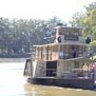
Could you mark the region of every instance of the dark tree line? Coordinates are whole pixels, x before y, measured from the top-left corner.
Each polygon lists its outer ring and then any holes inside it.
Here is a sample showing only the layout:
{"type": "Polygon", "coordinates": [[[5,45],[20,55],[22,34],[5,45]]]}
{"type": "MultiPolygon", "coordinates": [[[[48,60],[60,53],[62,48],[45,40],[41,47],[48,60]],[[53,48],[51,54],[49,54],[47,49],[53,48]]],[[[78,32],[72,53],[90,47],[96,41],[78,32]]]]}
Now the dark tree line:
{"type": "Polygon", "coordinates": [[[11,20],[4,18],[0,18],[0,55],[4,55],[9,54],[9,55],[16,54],[24,54],[32,51],[32,45],[36,44],[40,44],[45,43],[48,41],[43,39],[45,37],[51,36],[52,34],[53,31],[54,33],[54,28],[58,22],[61,22],[61,20],[55,17],[54,18],[47,20],[37,20],[29,19],[31,20],[23,19],[15,19],[11,20]]]}
{"type": "MultiPolygon", "coordinates": [[[[0,21],[0,55],[4,55],[21,54],[25,54],[32,51],[33,50],[32,45],[37,44],[47,43],[49,41],[44,39],[46,37],[50,37],[54,32],[54,27],[55,27],[57,23],[63,22],[65,25],[66,26],[67,24],[61,20],[55,17],[51,19],[47,20],[43,20],[25,19],[16,19],[10,20],[6,18],[2,18],[1,16],[0,21]]],[[[72,27],[80,27],[82,30],[82,35],[86,37],[87,35],[91,36],[92,42],[90,43],[90,47],[96,54],[96,2],[95,2],[85,7],[86,11],[84,14],[80,13],[77,13],[74,15],[73,16],[69,23],[72,27]]]]}

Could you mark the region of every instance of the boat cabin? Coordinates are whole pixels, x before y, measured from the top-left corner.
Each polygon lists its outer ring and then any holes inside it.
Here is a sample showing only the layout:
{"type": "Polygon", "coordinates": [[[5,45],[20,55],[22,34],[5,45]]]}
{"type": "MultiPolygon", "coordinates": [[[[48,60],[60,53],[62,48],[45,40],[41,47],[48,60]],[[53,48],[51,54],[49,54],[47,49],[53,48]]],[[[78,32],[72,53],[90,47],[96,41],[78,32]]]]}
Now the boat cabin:
{"type": "Polygon", "coordinates": [[[35,58],[36,60],[36,58],[40,60],[51,61],[62,59],[67,59],[74,58],[78,57],[87,56],[87,52],[88,52],[87,48],[88,44],[86,44],[86,40],[80,36],[80,29],[78,28],[68,28],[60,27],[56,27],[56,38],[53,43],[41,45],[34,45],[36,51],[35,58]]]}
{"type": "Polygon", "coordinates": [[[81,36],[80,29],[78,28],[69,27],[65,27],[62,25],[55,27],[55,39],[52,43],[40,45],[34,45],[35,51],[35,56],[30,60],[32,61],[30,67],[27,67],[32,71],[29,71],[30,75],[32,78],[45,77],[65,78],[76,78],[80,77],[85,78],[92,78],[91,74],[90,76],[89,73],[89,66],[92,61],[87,58],[88,54],[88,43],[90,43],[90,39],[89,41],[88,38],[84,38],[81,36]]]}

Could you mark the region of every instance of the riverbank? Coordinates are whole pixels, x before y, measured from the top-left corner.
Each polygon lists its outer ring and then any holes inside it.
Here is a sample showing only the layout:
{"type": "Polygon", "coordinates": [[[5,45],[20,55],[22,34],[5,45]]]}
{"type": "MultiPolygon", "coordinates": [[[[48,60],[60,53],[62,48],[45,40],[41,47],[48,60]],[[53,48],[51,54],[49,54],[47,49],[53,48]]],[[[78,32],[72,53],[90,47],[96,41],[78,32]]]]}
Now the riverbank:
{"type": "Polygon", "coordinates": [[[27,58],[0,58],[0,63],[7,62],[25,62],[27,58]]]}

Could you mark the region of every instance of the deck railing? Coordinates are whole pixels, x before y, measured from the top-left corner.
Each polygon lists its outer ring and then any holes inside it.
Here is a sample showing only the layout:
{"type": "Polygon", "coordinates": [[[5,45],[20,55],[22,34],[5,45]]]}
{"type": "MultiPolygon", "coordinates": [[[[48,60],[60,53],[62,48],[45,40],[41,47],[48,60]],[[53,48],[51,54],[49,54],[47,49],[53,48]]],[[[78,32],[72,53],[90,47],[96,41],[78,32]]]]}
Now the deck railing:
{"type": "Polygon", "coordinates": [[[62,75],[63,78],[78,78],[83,79],[81,78],[89,79],[87,78],[94,79],[94,73],[93,73],[89,71],[84,71],[80,69],[75,69],[74,71],[70,72],[63,72],[62,75]]]}

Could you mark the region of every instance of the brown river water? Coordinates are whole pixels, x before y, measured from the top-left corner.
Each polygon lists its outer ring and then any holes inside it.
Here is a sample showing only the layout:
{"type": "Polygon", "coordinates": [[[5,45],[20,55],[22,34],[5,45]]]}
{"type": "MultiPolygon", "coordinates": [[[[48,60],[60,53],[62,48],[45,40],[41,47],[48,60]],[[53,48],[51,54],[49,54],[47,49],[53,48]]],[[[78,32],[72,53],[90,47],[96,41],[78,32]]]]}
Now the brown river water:
{"type": "Polygon", "coordinates": [[[0,96],[96,96],[96,91],[94,90],[85,90],[81,89],[67,88],[62,87],[50,86],[35,85],[31,84],[26,81],[27,80],[23,75],[24,66],[25,62],[18,62],[14,61],[16,62],[4,62],[0,63],[0,96]]]}

